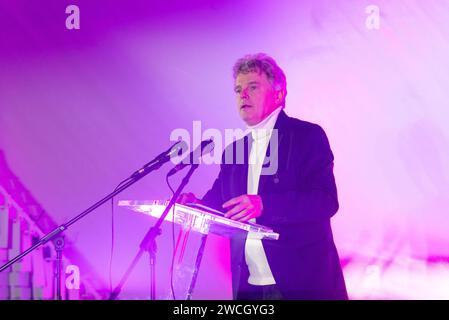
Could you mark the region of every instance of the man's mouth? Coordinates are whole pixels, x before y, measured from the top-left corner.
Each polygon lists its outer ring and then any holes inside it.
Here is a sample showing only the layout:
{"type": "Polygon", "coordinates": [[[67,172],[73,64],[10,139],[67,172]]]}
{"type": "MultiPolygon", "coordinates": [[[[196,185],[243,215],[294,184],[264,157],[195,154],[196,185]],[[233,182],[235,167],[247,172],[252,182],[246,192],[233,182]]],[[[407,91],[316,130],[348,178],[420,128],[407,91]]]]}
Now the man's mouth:
{"type": "Polygon", "coordinates": [[[242,105],[240,108],[241,110],[249,108],[250,108],[253,106],[246,104],[242,105]]]}

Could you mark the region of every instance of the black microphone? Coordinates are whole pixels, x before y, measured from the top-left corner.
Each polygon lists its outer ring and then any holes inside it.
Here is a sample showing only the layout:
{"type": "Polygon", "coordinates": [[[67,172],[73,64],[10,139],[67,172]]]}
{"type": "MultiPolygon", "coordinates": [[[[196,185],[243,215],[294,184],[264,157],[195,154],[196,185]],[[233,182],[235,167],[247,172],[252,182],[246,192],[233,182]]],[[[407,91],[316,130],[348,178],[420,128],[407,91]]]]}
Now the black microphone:
{"type": "Polygon", "coordinates": [[[165,151],[161,153],[156,157],[154,159],[147,163],[140,169],[134,172],[129,178],[133,178],[139,175],[145,171],[148,167],[157,163],[161,165],[167,162],[174,156],[179,156],[183,153],[186,148],[187,150],[187,145],[185,141],[178,141],[165,151]]]}
{"type": "Polygon", "coordinates": [[[207,146],[211,145],[206,151],[206,153],[211,153],[214,147],[214,143],[212,139],[206,139],[208,140],[203,140],[200,145],[172,169],[168,172],[167,176],[171,176],[181,170],[187,166],[191,164],[197,164],[196,160],[199,160],[202,156],[204,151],[207,146]]]}
{"type": "Polygon", "coordinates": [[[169,160],[174,156],[179,156],[183,153],[186,148],[187,150],[187,144],[185,141],[181,140],[179,141],[178,141],[167,150],[156,157],[156,160],[168,161],[169,160]]]}

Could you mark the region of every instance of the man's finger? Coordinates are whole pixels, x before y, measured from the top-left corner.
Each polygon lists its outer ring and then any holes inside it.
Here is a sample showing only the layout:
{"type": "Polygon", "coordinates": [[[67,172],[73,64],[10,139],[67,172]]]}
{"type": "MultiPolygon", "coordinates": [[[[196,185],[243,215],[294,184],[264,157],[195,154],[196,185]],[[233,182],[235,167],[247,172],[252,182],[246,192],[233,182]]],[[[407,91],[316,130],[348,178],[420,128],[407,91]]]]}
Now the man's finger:
{"type": "Polygon", "coordinates": [[[246,208],[242,205],[236,205],[236,206],[232,208],[232,209],[227,212],[226,212],[224,216],[227,218],[231,217],[236,214],[240,212],[244,209],[246,208]]]}
{"type": "Polygon", "coordinates": [[[226,208],[233,205],[240,203],[242,200],[242,196],[238,196],[238,197],[233,198],[229,200],[224,203],[223,203],[222,207],[225,208],[226,208]]]}
{"type": "Polygon", "coordinates": [[[231,219],[234,220],[242,222],[244,222],[250,219],[251,219],[250,209],[245,209],[239,213],[234,215],[231,219]]]}

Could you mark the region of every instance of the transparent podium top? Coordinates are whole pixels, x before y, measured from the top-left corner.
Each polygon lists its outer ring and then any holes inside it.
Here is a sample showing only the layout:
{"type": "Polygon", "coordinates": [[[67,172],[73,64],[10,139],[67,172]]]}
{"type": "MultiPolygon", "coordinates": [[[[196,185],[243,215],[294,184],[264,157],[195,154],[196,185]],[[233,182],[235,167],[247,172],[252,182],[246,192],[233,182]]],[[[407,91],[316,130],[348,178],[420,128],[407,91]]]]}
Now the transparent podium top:
{"type": "MultiPolygon", "coordinates": [[[[199,204],[193,204],[183,205],[176,203],[167,215],[164,220],[179,224],[184,228],[205,234],[212,233],[228,237],[246,236],[251,239],[267,239],[276,240],[279,238],[279,234],[275,232],[270,228],[257,224],[249,222],[241,222],[229,219],[224,217],[222,212],[213,209],[199,204]]],[[[118,205],[134,211],[146,214],[156,218],[160,217],[168,205],[169,201],[161,201],[157,200],[153,201],[120,200],[118,205]]]]}

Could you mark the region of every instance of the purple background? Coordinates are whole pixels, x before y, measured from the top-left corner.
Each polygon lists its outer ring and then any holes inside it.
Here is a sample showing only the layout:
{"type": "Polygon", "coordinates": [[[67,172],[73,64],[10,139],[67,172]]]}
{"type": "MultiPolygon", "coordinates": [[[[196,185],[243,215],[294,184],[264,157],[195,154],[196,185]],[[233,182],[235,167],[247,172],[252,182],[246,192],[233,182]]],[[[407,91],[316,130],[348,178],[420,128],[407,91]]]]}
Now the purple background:
{"type": "MultiPolygon", "coordinates": [[[[192,120],[201,120],[203,129],[244,128],[235,108],[231,68],[235,60],[244,54],[263,51],[273,56],[286,73],[288,88],[286,112],[291,116],[318,123],[327,131],[335,157],[335,171],[341,207],[333,222],[336,243],[341,256],[350,296],[354,298],[449,298],[449,242],[448,227],[449,148],[449,1],[375,1],[381,12],[380,30],[368,30],[365,25],[365,9],[372,1],[190,1],[2,1],[0,5],[0,146],[13,170],[58,223],[63,223],[113,189],[117,183],[169,145],[170,132],[177,128],[192,129],[192,120]],[[67,30],[65,7],[71,4],[79,5],[81,16],[81,30],[67,30]]],[[[66,232],[90,262],[99,276],[108,284],[111,206],[106,204],[66,232]]],[[[194,299],[230,298],[228,244],[225,239],[213,237],[209,240],[194,299]]],[[[117,283],[136,251],[140,239],[154,220],[131,211],[116,208],[116,243],[112,280],[117,283]]],[[[163,179],[170,166],[164,166],[160,171],[147,177],[121,195],[119,199],[166,199],[171,194],[163,179]]],[[[146,298],[149,294],[149,274],[146,256],[140,262],[123,291],[122,298],[146,298]]],[[[169,225],[164,225],[164,236],[159,238],[158,295],[162,300],[168,293],[166,269],[169,263],[172,242],[169,225]]],[[[200,166],[187,188],[201,196],[210,186],[218,171],[218,166],[200,166]]]]}

